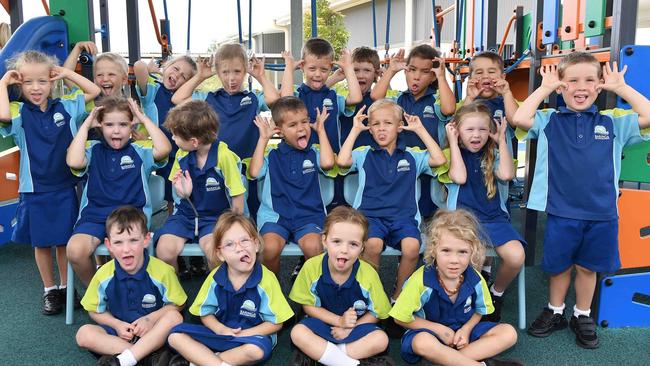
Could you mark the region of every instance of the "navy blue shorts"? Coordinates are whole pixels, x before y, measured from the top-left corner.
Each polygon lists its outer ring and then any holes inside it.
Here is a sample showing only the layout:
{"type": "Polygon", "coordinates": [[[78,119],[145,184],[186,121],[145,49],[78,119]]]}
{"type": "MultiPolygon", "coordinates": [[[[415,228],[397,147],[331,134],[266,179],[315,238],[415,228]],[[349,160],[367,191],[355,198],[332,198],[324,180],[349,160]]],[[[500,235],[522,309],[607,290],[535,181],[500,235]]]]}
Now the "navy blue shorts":
{"type": "Polygon", "coordinates": [[[552,274],[560,274],[575,264],[596,272],[612,273],[617,271],[621,266],[618,247],[618,219],[599,221],[571,219],[548,214],[547,219],[543,250],[542,268],[546,272],[552,274]]]}
{"type": "Polygon", "coordinates": [[[19,200],[16,211],[16,224],[11,239],[15,243],[30,244],[35,248],[45,248],[66,245],[70,238],[77,218],[79,206],[74,186],[51,192],[20,193],[19,200]]]}
{"type": "Polygon", "coordinates": [[[80,217],[74,227],[73,234],[86,234],[96,238],[103,242],[106,237],[105,221],[101,222],[94,222],[80,217]]]}
{"type": "Polygon", "coordinates": [[[507,222],[497,222],[495,223],[481,223],[481,225],[488,236],[490,241],[490,243],[493,247],[497,247],[505,244],[510,241],[516,240],[522,243],[525,248],[527,244],[523,237],[514,229],[511,223],[507,222]]]}
{"type": "MultiPolygon", "coordinates": [[[[413,364],[418,362],[421,360],[421,356],[417,355],[413,350],[412,345],[413,339],[419,332],[426,332],[434,336],[442,343],[444,343],[434,332],[428,329],[417,329],[413,330],[407,330],[402,338],[401,349],[400,349],[402,358],[407,362],[413,364]]],[[[469,343],[474,342],[499,323],[485,321],[481,321],[471,330],[469,343]]]]}
{"type": "Polygon", "coordinates": [[[300,227],[292,227],[291,225],[278,223],[266,222],[260,230],[260,235],[263,235],[267,233],[273,233],[277,234],[282,237],[285,241],[298,243],[298,242],[303,236],[307,234],[313,233],[322,234],[322,228],[320,224],[312,223],[306,224],[300,227]]]}
{"type": "Polygon", "coordinates": [[[182,323],[172,328],[171,333],[182,333],[186,334],[196,341],[216,352],[222,352],[247,344],[252,344],[262,349],[264,353],[263,359],[260,362],[266,361],[271,355],[274,345],[273,340],[271,336],[253,336],[239,337],[220,335],[216,334],[208,328],[202,325],[182,323]]]}
{"type": "Polygon", "coordinates": [[[336,339],[331,333],[332,326],[319,319],[311,317],[306,317],[298,323],[305,326],[320,337],[335,344],[347,344],[353,342],[362,338],[376,330],[381,330],[380,327],[373,323],[366,323],[358,325],[354,328],[346,338],[342,339],[336,339]]]}
{"type": "MultiPolygon", "coordinates": [[[[156,237],[159,238],[163,235],[169,234],[184,238],[192,241],[195,237],[195,220],[180,214],[175,214],[167,218],[165,223],[156,233],[156,237]]],[[[199,239],[207,235],[211,234],[216,223],[216,218],[212,217],[208,218],[199,217],[198,226],[198,234],[199,239]]]]}
{"type": "Polygon", "coordinates": [[[385,244],[401,251],[401,241],[405,238],[411,237],[420,241],[420,232],[416,219],[400,219],[392,220],[374,217],[367,217],[369,223],[368,234],[368,238],[379,238],[383,240],[385,244]]]}

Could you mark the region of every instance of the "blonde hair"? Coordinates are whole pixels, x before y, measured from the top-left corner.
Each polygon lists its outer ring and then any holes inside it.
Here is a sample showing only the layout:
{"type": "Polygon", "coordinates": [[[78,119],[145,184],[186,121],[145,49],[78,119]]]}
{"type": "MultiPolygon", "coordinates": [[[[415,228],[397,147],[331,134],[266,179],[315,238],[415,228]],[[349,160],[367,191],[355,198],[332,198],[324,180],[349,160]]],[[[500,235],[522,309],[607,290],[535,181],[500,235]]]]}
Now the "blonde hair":
{"type": "MultiPolygon", "coordinates": [[[[482,149],[484,152],[481,159],[481,168],[485,178],[485,183],[488,199],[493,199],[497,192],[497,187],[494,169],[496,158],[495,150],[497,145],[492,138],[488,137],[487,142],[482,149]]],[[[483,115],[488,121],[490,129],[490,132],[493,132],[494,125],[490,109],[484,104],[480,102],[475,102],[466,104],[459,108],[454,115],[452,123],[454,123],[459,129],[464,117],[471,114],[476,114],[483,115]]]]}
{"type": "Polygon", "coordinates": [[[474,269],[479,270],[483,264],[485,257],[485,244],[481,238],[486,236],[481,235],[479,223],[474,215],[469,211],[462,209],[451,211],[443,209],[438,209],[427,229],[427,242],[423,257],[425,264],[431,267],[435,262],[435,256],[436,250],[441,241],[443,233],[447,233],[456,238],[469,244],[471,252],[470,259],[470,264],[474,269]]]}
{"type": "Polygon", "coordinates": [[[5,62],[8,69],[17,70],[27,64],[40,64],[47,65],[51,69],[58,65],[58,59],[55,57],[36,50],[29,50],[17,54],[5,62]]]}
{"type": "Polygon", "coordinates": [[[176,63],[181,62],[185,62],[190,65],[190,69],[191,69],[190,75],[188,75],[188,79],[192,77],[196,74],[197,70],[197,65],[195,61],[190,57],[185,55],[180,55],[166,61],[163,65],[163,69],[165,69],[170,66],[171,66],[176,63]]]}
{"type": "Polygon", "coordinates": [[[236,224],[240,224],[254,242],[259,244],[259,249],[257,253],[256,260],[260,260],[263,248],[263,240],[252,221],[247,217],[242,214],[229,211],[227,211],[222,213],[216,223],[212,233],[213,235],[213,253],[205,253],[209,261],[218,265],[222,264],[217,255],[217,254],[220,249],[221,242],[226,232],[236,224]]]}
{"type": "Polygon", "coordinates": [[[368,119],[375,112],[381,109],[388,108],[392,109],[399,123],[401,123],[403,119],[403,114],[404,112],[402,107],[398,105],[395,101],[388,99],[379,99],[372,103],[372,104],[368,109],[367,114],[368,112],[368,119]]]}
{"type": "MultiPolygon", "coordinates": [[[[128,66],[124,58],[118,54],[109,52],[106,52],[96,56],[95,60],[94,65],[97,65],[100,61],[105,60],[113,63],[117,65],[121,70],[124,74],[128,76],[128,66]]],[[[95,76],[96,69],[93,69],[93,76],[95,76]]]]}
{"type": "Polygon", "coordinates": [[[0,49],[4,48],[11,36],[11,30],[10,25],[4,22],[0,23],[0,49]]]}
{"type": "Polygon", "coordinates": [[[362,227],[363,231],[362,244],[366,244],[368,237],[368,221],[364,215],[360,211],[348,206],[336,206],[326,218],[324,223],[323,236],[326,237],[334,224],[344,222],[358,225],[362,227]]]}
{"type": "Polygon", "coordinates": [[[218,49],[214,56],[215,65],[218,71],[220,63],[226,60],[239,59],[241,60],[245,70],[248,64],[246,52],[243,47],[239,44],[225,44],[218,48],[218,49]]]}

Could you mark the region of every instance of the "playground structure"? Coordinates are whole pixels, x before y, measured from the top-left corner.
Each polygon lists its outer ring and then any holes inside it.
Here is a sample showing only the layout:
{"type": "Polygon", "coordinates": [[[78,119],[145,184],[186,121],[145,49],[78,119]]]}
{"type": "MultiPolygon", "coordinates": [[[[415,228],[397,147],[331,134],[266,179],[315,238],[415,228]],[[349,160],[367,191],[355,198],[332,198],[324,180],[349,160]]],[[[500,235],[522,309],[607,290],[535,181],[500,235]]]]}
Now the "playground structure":
{"type": "MultiPolygon", "coordinates": [[[[534,9],[515,8],[499,44],[495,17],[498,0],[458,0],[451,6],[443,9],[432,0],[433,40],[439,46],[442,29],[450,22],[444,19],[455,14],[455,38],[452,49],[453,55],[446,60],[457,98],[462,100],[462,85],[468,73],[467,62],[475,53],[487,50],[496,51],[504,57],[508,81],[516,98],[522,100],[540,85],[541,79],[537,71],[540,66],[557,64],[564,54],[577,50],[589,51],[601,62],[618,62],[620,67],[628,64],[627,82],[645,95],[650,95],[650,85],[643,83],[643,63],[650,60],[650,48],[642,46],[634,46],[638,0],[556,0],[538,1],[534,9]],[[511,31],[517,36],[513,54],[505,55],[504,41],[511,31]]],[[[632,318],[618,319],[621,313],[648,312],[650,290],[638,285],[650,277],[650,217],[646,214],[650,191],[640,189],[650,181],[650,142],[625,149],[620,181],[638,183],[637,189],[623,190],[619,204],[620,218],[619,244],[623,266],[621,273],[604,275],[594,309],[598,309],[598,321],[604,326],[649,325],[632,318]],[[608,311],[614,306],[630,307],[630,311],[608,311]]],[[[0,2],[10,15],[14,36],[0,53],[0,70],[4,72],[4,61],[15,53],[30,48],[42,50],[64,60],[75,42],[100,39],[103,51],[110,51],[108,0],[99,0],[100,26],[95,27],[93,2],[86,0],[54,0],[42,2],[46,13],[51,15],[32,19],[22,25],[22,2],[18,0],[5,0],[0,2]]],[[[0,143],[0,179],[3,188],[0,193],[0,245],[10,240],[12,218],[18,196],[18,152],[9,139],[3,139],[0,143]]],[[[125,0],[128,38],[128,63],[132,66],[140,57],[138,17],[138,0],[125,0]]],[[[169,21],[166,6],[164,19],[158,20],[152,0],[148,3],[156,38],[161,48],[161,58],[165,60],[172,52],[169,21]]],[[[534,265],[538,215],[537,211],[524,209],[523,232],[528,244],[526,265],[534,265]]],[[[291,0],[291,52],[299,55],[302,42],[302,1],[291,0]]],[[[528,141],[526,146],[524,206],[535,167],[536,141],[528,141]]],[[[238,40],[250,50],[252,46],[252,10],[248,14],[248,42],[244,38],[240,0],[238,0],[238,40]]],[[[598,99],[600,108],[630,108],[625,102],[609,94],[598,99]]],[[[387,53],[390,48],[390,16],[391,0],[387,0],[386,34],[383,50],[387,53]]],[[[373,0],[372,27],[375,48],[382,53],[377,41],[377,19],[373,0]]],[[[546,105],[553,107],[563,104],[561,99],[553,94],[546,105]]],[[[87,76],[91,71],[91,65],[83,62],[77,69],[87,76]]],[[[283,64],[267,64],[266,69],[272,71],[284,71],[283,64]]],[[[312,19],[312,35],[318,35],[317,22],[312,19]]],[[[316,17],[316,1],[311,0],[312,17],[316,17]]],[[[188,24],[191,19],[191,0],[188,4],[188,24]]],[[[190,43],[190,29],[188,25],[187,49],[190,43]]],[[[254,1],[249,0],[250,10],[254,1]]]]}

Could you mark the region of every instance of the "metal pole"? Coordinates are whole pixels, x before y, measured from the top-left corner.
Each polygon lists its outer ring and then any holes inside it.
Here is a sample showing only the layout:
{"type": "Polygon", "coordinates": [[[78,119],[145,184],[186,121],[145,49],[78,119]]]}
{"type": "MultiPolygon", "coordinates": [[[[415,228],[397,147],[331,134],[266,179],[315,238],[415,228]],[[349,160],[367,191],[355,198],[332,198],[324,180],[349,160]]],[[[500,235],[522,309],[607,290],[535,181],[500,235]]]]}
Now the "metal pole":
{"type": "MultiPolygon", "coordinates": [[[[303,40],[303,29],[302,6],[302,0],[291,0],[290,20],[291,50],[293,56],[296,60],[301,57],[301,51],[303,40]]],[[[302,83],[302,73],[298,70],[294,72],[294,83],[298,85],[302,83]]],[[[286,72],[291,70],[285,70],[286,72]]]]}
{"type": "MultiPolygon", "coordinates": [[[[613,22],[612,27],[610,43],[610,64],[613,68],[613,61],[619,62],[620,57],[620,51],[623,46],[629,45],[633,45],[635,41],[637,18],[638,0],[613,0],[612,9],[612,18],[613,22]]],[[[611,92],[607,94],[606,104],[607,108],[613,108],[616,104],[616,94],[611,92]]]]}
{"type": "Polygon", "coordinates": [[[10,14],[10,19],[12,35],[18,27],[23,23],[23,9],[22,0],[9,0],[10,14]]]}
{"type": "Polygon", "coordinates": [[[140,59],[140,40],[139,33],[138,10],[138,0],[127,0],[127,22],[128,42],[128,46],[129,64],[132,65],[140,59]]]}
{"type": "Polygon", "coordinates": [[[498,11],[498,0],[488,0],[487,9],[487,17],[490,21],[487,22],[487,27],[486,40],[487,50],[496,52],[498,50],[497,43],[497,23],[498,11]]]}
{"type": "Polygon", "coordinates": [[[109,17],[108,0],[100,0],[99,4],[100,12],[100,26],[102,30],[101,36],[102,48],[102,52],[110,52],[110,36],[109,17]]]}

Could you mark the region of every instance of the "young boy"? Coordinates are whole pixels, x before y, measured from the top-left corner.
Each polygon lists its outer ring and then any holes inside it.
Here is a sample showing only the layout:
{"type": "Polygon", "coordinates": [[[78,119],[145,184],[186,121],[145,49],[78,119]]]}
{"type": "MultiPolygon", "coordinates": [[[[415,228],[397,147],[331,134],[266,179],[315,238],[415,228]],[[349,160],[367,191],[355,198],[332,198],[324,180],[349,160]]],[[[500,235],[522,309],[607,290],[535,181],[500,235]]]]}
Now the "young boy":
{"type": "Polygon", "coordinates": [[[575,284],[576,302],[569,326],[575,334],[577,344],[584,348],[597,348],[599,344],[594,320],[589,315],[597,278],[597,272],[613,273],[620,267],[618,248],[618,216],[616,203],[622,151],[624,146],[643,141],[639,130],[650,126],[650,101],[624,82],[625,67],[620,73],[616,63],[610,68],[609,63],[601,69],[599,62],[589,53],[575,52],[564,57],[557,67],[544,67],[540,70],[543,77],[541,86],[526,99],[514,115],[514,124],[528,131],[528,138],[538,138],[537,163],[527,208],[548,212],[544,242],[543,269],[550,274],[550,302],[528,329],[529,334],[538,337],[548,337],[552,332],[568,327],[564,314],[566,294],[570,285],[572,269],[576,270],[575,284]],[[612,92],[624,99],[632,106],[632,112],[618,109],[599,111],[594,103],[601,90],[612,92]],[[556,109],[535,110],[553,91],[561,94],[567,106],[556,109]]]}
{"type": "MultiPolygon", "coordinates": [[[[418,116],[428,133],[438,145],[445,146],[445,130],[444,125],[455,112],[455,98],[445,76],[445,64],[438,51],[429,45],[424,44],[415,47],[410,52],[405,62],[404,57],[404,51],[401,50],[390,59],[389,67],[373,88],[371,95],[373,100],[385,98],[391,79],[399,72],[405,69],[405,73],[408,89],[397,96],[397,104],[408,114],[418,116]]],[[[421,181],[421,197],[418,203],[421,215],[425,217],[431,216],[435,210],[435,207],[444,204],[444,200],[431,195],[431,179],[425,176],[421,181]]],[[[402,137],[406,147],[415,147],[426,148],[424,142],[420,140],[416,134],[410,131],[405,131],[402,137]]],[[[442,186],[438,189],[442,193],[442,186]]]]}
{"type": "Polygon", "coordinates": [[[154,169],[163,167],[167,162],[167,156],[171,148],[170,143],[162,132],[149,118],[145,116],[133,100],[120,97],[109,96],[103,98],[100,107],[96,107],[85,120],[69,147],[67,153],[66,162],[77,176],[87,175],[87,181],[82,196],[79,215],[67,247],[68,258],[83,284],[89,283],[95,271],[91,258],[96,247],[106,236],[105,225],[106,217],[116,208],[125,204],[130,204],[143,210],[147,218],[151,217],[152,204],[147,182],[149,176],[154,169]],[[142,122],[151,137],[150,141],[131,141],[132,124],[142,122]],[[89,129],[96,126],[100,127],[102,140],[87,141],[89,129]]]}
{"type": "Polygon", "coordinates": [[[347,173],[354,171],[359,171],[359,186],[353,207],[365,214],[369,222],[368,241],[365,250],[365,258],[378,268],[384,244],[401,250],[402,254],[399,265],[392,299],[396,299],[400,292],[405,281],[415,269],[418,261],[420,245],[420,216],[416,199],[416,188],[417,180],[420,175],[435,175],[431,168],[443,165],[447,161],[440,148],[427,131],[417,116],[404,114],[402,108],[392,101],[384,99],[373,103],[368,110],[368,115],[363,114],[365,108],[361,109],[354,118],[352,129],[337,158],[337,165],[347,173]],[[416,148],[406,148],[401,131],[411,131],[426,144],[426,152],[416,148]],[[356,138],[363,130],[369,130],[374,140],[372,144],[352,150],[356,138]],[[368,127],[362,123],[368,117],[368,127]],[[402,123],[403,117],[408,122],[407,126],[402,123]]]}
{"type": "Polygon", "coordinates": [[[276,125],[274,129],[260,116],[254,121],[261,133],[249,169],[249,176],[263,181],[263,192],[257,218],[257,224],[264,241],[263,264],[277,274],[280,270],[280,252],[287,241],[296,241],[307,259],[321,253],[321,232],[325,217],[325,209],[322,201],[318,174],[324,174],[332,177],[336,176],[334,153],[329,143],[325,129],[325,124],[329,114],[325,109],[317,111],[315,123],[310,126],[310,120],[305,104],[298,98],[291,96],[278,99],[272,109],[272,118],[276,125]],[[267,150],[267,145],[274,132],[279,133],[283,141],[277,146],[272,146],[267,150]],[[320,145],[310,143],[311,127],[319,135],[320,145]]]}
{"type": "MultiPolygon", "coordinates": [[[[173,184],[177,198],[174,213],[157,233],[159,237],[156,254],[160,259],[177,268],[177,258],[186,242],[198,236],[200,245],[204,253],[212,253],[212,230],[220,214],[229,208],[238,213],[243,213],[245,188],[242,182],[240,159],[228,147],[225,143],[217,140],[219,129],[219,120],[213,109],[205,101],[189,101],[174,108],[169,112],[165,125],[172,134],[172,138],[180,148],[168,178],[173,184]]],[[[215,266],[211,263],[210,268],[215,266]]]]}
{"type": "MultiPolygon", "coordinates": [[[[304,83],[294,91],[293,81],[293,74],[296,64],[290,52],[283,53],[285,61],[285,70],[282,81],[281,96],[295,96],[302,100],[306,106],[310,121],[316,121],[317,115],[317,109],[328,113],[329,117],[325,123],[327,136],[334,152],[338,153],[342,143],[340,129],[339,117],[345,114],[345,106],[358,104],[364,99],[353,67],[349,51],[343,49],[340,61],[334,61],[334,50],[328,41],[318,38],[312,38],[305,43],[302,50],[302,58],[297,64],[304,73],[304,83]],[[338,95],[335,90],[331,89],[327,86],[327,80],[334,64],[343,70],[348,83],[349,92],[346,97],[338,95]]],[[[313,136],[309,143],[317,143],[320,136],[313,136]]]]}
{"type": "Polygon", "coordinates": [[[150,242],[146,219],[141,210],[131,206],[122,206],[113,211],[106,220],[106,237],[105,244],[114,258],[102,266],[92,279],[86,293],[81,302],[84,308],[98,325],[85,324],[79,329],[76,335],[77,345],[102,356],[96,365],[119,366],[132,366],[144,359],[148,359],[143,364],[166,365],[171,355],[169,350],[154,352],[163,347],[170,330],[176,325],[181,323],[183,319],[179,311],[185,304],[187,297],[176,276],[172,267],[145,252],[150,242]]]}

